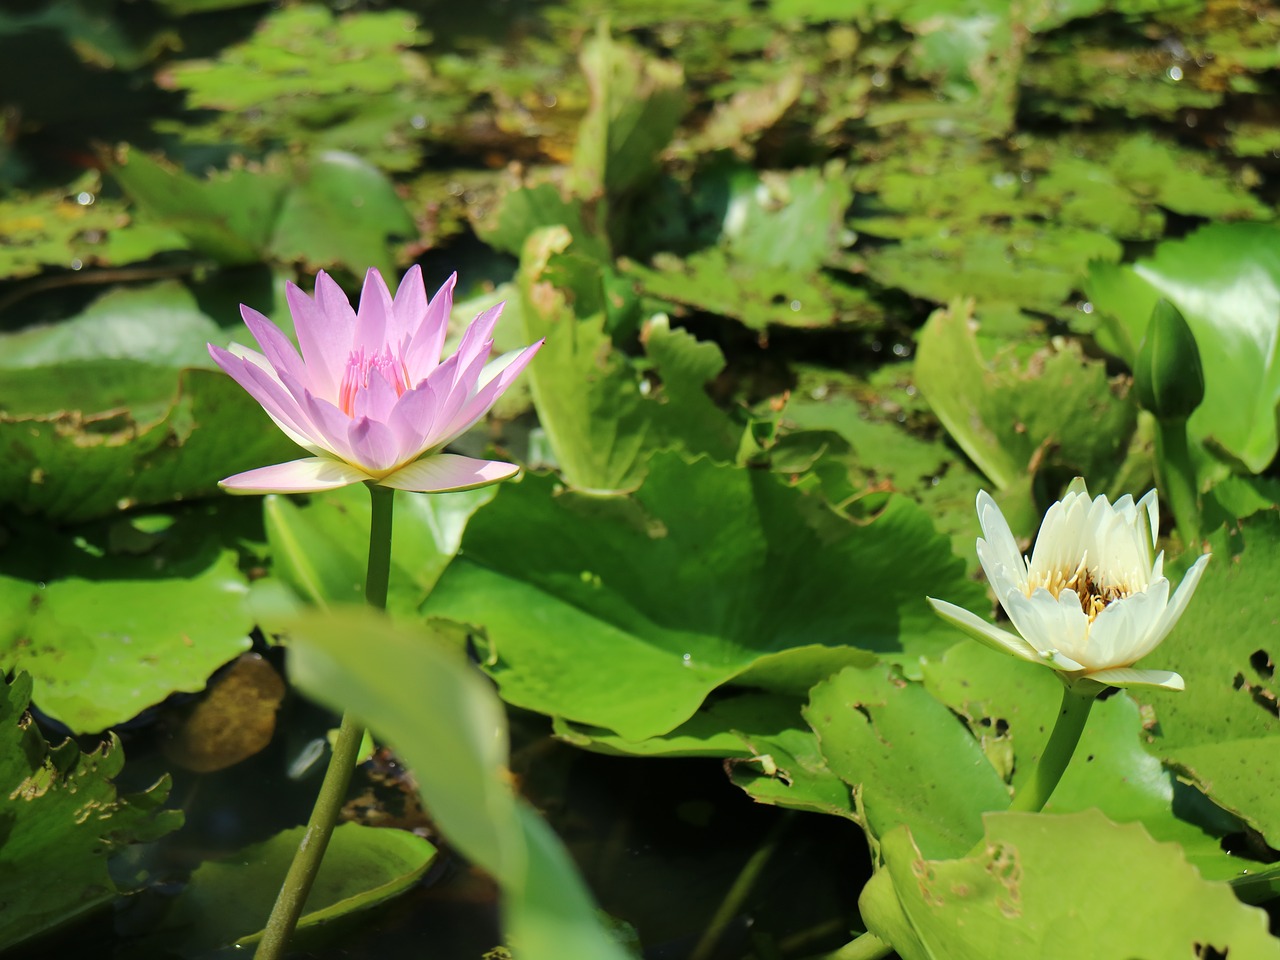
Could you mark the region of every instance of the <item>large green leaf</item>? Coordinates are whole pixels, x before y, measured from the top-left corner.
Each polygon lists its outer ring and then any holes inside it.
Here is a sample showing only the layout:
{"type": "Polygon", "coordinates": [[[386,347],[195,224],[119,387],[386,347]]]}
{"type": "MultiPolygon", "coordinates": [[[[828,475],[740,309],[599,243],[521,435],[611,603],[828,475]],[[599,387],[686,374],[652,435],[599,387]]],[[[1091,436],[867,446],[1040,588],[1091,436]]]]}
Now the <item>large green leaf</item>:
{"type": "MultiPolygon", "coordinates": [[[[225,860],[208,860],[195,871],[161,923],[157,940],[184,957],[198,957],[216,948],[233,944],[242,948],[257,943],[306,828],[301,826],[281,832],[268,840],[234,852],[225,860]]],[[[403,830],[344,823],[335,828],[298,923],[294,945],[304,946],[324,928],[355,913],[369,909],[405,891],[421,878],[434,859],[436,850],[429,841],[403,830]]]]}
{"type": "Polygon", "coordinates": [[[542,820],[511,792],[507,770],[507,730],[503,708],[486,679],[456,650],[423,631],[397,627],[367,610],[352,609],[300,619],[292,626],[292,675],[303,689],[332,707],[351,711],[368,723],[378,737],[393,745],[410,766],[428,809],[448,841],[494,877],[503,889],[507,936],[525,960],[561,960],[566,957],[623,960],[625,952],[611,940],[597,921],[588,895],[562,846],[542,820]]]}
{"type": "Polygon", "coordinates": [[[891,498],[879,515],[865,522],[850,522],[770,473],[661,454],[652,460],[647,480],[633,496],[594,496],[565,490],[551,477],[526,476],[519,484],[508,484],[469,524],[459,557],[444,573],[422,612],[484,628],[503,697],[514,704],[615,731],[631,741],[666,733],[691,717],[710,690],[737,678],[744,684],[801,693],[839,666],[870,663],[876,653],[908,663],[951,642],[922,599],[930,591],[977,600],[980,594],[923,511],[903,498],[891,498]]]}
{"type": "Polygon", "coordinates": [[[243,603],[248,586],[237,567],[237,556],[208,538],[195,520],[178,524],[161,536],[158,546],[140,555],[123,555],[84,537],[72,538],[35,526],[13,528],[0,557],[0,669],[29,671],[33,679],[35,703],[44,711],[78,732],[95,732],[127,720],[176,691],[198,692],[215,669],[249,647],[252,622],[243,603]]]}
{"type": "Polygon", "coordinates": [[[1216,801],[1263,833],[1272,846],[1280,845],[1280,796],[1272,787],[1272,771],[1280,768],[1280,724],[1276,707],[1280,686],[1276,681],[1275,664],[1280,658],[1273,622],[1280,613],[1274,586],[1280,574],[1280,517],[1271,509],[1243,522],[1239,530],[1214,534],[1210,539],[1214,553],[1191,604],[1172,634],[1151,657],[1151,664],[1178,671],[1187,679],[1187,690],[1180,694],[1141,691],[1139,698],[1153,707],[1157,723],[1152,729],[1151,749],[1216,801]]]}
{"type": "MultiPolygon", "coordinates": [[[[1096,808],[1117,822],[1140,822],[1156,840],[1179,842],[1187,858],[1208,878],[1242,881],[1256,873],[1262,865],[1223,852],[1221,836],[1241,830],[1238,822],[1181,781],[1143,746],[1151,739],[1137,703],[1123,693],[1096,704],[1068,768],[1045,808],[1046,813],[1074,812],[1096,808]]],[[[925,688],[964,719],[991,762],[1017,790],[1026,784],[1054,725],[1063,687],[1052,671],[1019,661],[974,642],[965,642],[924,666],[925,688]]],[[[1163,646],[1146,661],[1152,667],[1166,667],[1163,646]]],[[[1189,688],[1205,682],[1203,675],[1187,674],[1189,688]]]]}
{"type": "Polygon", "coordinates": [[[125,756],[115,736],[91,753],[82,753],[73,740],[51,749],[26,711],[32,688],[31,676],[20,672],[10,684],[0,683],[0,794],[6,799],[0,829],[0,951],[49,932],[111,902],[119,891],[106,866],[111,855],[130,843],[153,839],[181,825],[181,813],[160,810],[168,791],[167,779],[133,796],[120,795],[111,780],[121,772],[125,756]]]}
{"type": "Polygon", "coordinates": [[[993,957],[1058,958],[1088,956],[1104,960],[1215,955],[1263,959],[1280,957],[1280,942],[1269,935],[1266,913],[1238,902],[1228,886],[1204,880],[1175,845],[1155,842],[1139,824],[1115,825],[1095,810],[1062,816],[1004,813],[987,816],[985,844],[964,860],[934,860],[921,853],[905,827],[887,835],[880,846],[885,865],[868,886],[859,905],[871,931],[892,943],[902,960],[986,960],[993,957]]]}
{"type": "Polygon", "coordinates": [[[818,736],[820,747],[829,767],[860,793],[865,825],[873,837],[881,838],[900,825],[909,825],[917,843],[928,856],[958,856],[969,850],[981,835],[981,814],[1008,806],[1009,794],[975,738],[955,716],[919,684],[907,681],[885,666],[866,669],[848,668],[814,687],[804,715],[818,736]]]}
{"type": "Polygon", "coordinates": [[[1280,227],[1266,224],[1237,223],[1208,225],[1184,239],[1162,243],[1153,256],[1130,266],[1095,265],[1090,271],[1087,287],[1092,303],[1114,322],[1098,331],[1105,346],[1132,363],[1157,299],[1166,298],[1181,310],[1196,337],[1204,371],[1205,399],[1188,421],[1189,432],[1243,462],[1254,473],[1260,472],[1274,459],[1278,446],[1275,408],[1280,400],[1280,227]]]}

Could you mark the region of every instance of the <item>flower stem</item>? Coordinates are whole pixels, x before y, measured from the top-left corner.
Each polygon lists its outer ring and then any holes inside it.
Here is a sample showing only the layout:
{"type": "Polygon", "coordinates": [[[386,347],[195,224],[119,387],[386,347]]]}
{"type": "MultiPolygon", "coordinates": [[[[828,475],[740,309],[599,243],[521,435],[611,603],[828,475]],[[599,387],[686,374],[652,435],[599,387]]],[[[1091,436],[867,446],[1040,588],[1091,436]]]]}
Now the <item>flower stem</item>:
{"type": "Polygon", "coordinates": [[[893,953],[893,947],[870,932],[866,932],[834,951],[809,959],[812,960],[877,960],[893,953]]]}
{"type": "MultiPolygon", "coordinates": [[[[255,960],[276,960],[283,956],[305,905],[342,807],[357,761],[364,733],[363,726],[349,713],[344,713],[326,772],[301,842],[288,871],[255,953],[255,960]]],[[[367,602],[376,609],[385,609],[389,578],[394,489],[370,484],[372,510],[365,594],[367,602]]]]}
{"type": "Polygon", "coordinates": [[[1200,513],[1195,470],[1190,458],[1186,430],[1187,418],[1157,418],[1156,444],[1158,475],[1161,493],[1170,505],[1178,531],[1184,543],[1198,552],[1200,548],[1200,513]]]}
{"type": "Polygon", "coordinates": [[[1104,687],[1095,683],[1083,682],[1065,687],[1061,707],[1053,730],[1033,770],[1029,781],[1015,796],[1009,809],[1022,812],[1038,812],[1042,810],[1059,782],[1077,746],[1096,696],[1104,687]]]}

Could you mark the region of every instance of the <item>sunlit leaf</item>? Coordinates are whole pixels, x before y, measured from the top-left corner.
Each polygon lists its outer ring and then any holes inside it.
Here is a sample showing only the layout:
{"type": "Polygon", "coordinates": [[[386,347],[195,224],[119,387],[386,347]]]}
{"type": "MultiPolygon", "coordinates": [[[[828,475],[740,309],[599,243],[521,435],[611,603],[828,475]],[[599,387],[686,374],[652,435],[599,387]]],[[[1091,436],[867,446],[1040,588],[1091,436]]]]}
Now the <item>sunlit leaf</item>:
{"type": "Polygon", "coordinates": [[[596,496],[559,489],[553,478],[530,476],[507,486],[469,524],[458,559],[444,573],[422,612],[483,628],[502,696],[513,704],[612,730],[633,741],[668,732],[690,718],[710,691],[737,678],[746,685],[804,693],[812,683],[846,664],[871,664],[875,653],[908,662],[948,641],[948,633],[929,612],[923,596],[944,588],[975,599],[978,592],[921,509],[900,498],[890,499],[881,513],[865,524],[847,521],[770,473],[659,454],[634,496],[596,496]]]}
{"type": "Polygon", "coordinates": [[[1034,957],[1086,955],[1104,960],[1122,960],[1144,956],[1190,956],[1208,947],[1221,956],[1280,957],[1280,942],[1270,936],[1265,912],[1239,903],[1226,885],[1205,881],[1175,845],[1156,843],[1140,825],[1115,825],[1095,810],[1062,816],[1002,813],[985,818],[985,843],[963,860],[934,860],[921,853],[904,827],[883,838],[884,875],[873,880],[877,895],[862,897],[862,915],[873,931],[890,939],[903,960],[925,960],[942,956],[963,960],[1004,956],[1034,957]],[[885,903],[890,881],[897,904],[885,903]]]}

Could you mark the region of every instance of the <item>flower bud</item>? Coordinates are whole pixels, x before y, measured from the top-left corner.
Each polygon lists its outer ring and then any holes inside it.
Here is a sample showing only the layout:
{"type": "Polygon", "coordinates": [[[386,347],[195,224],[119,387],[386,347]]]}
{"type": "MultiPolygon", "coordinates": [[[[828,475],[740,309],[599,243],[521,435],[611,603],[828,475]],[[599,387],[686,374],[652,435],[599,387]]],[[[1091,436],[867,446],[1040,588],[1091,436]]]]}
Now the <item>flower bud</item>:
{"type": "Polygon", "coordinates": [[[1193,333],[1180,311],[1163,297],[1155,305],[1134,365],[1134,387],[1139,405],[1162,420],[1185,419],[1199,406],[1204,396],[1204,381],[1200,355],[1193,333]]]}

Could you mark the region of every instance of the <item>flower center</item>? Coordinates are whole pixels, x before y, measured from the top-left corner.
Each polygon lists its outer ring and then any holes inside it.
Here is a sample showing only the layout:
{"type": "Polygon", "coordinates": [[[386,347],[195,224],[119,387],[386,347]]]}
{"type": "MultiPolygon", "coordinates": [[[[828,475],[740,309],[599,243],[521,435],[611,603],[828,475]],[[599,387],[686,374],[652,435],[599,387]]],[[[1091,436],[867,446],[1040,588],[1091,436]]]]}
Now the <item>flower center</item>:
{"type": "Polygon", "coordinates": [[[1037,588],[1044,587],[1056,600],[1065,589],[1075,592],[1079,598],[1082,609],[1091,623],[1111,602],[1131,595],[1134,591],[1126,584],[1114,584],[1102,582],[1095,578],[1095,573],[1087,567],[1087,557],[1070,573],[1062,569],[1048,571],[1042,575],[1029,577],[1026,583],[1025,592],[1029,598],[1037,588]]]}
{"type": "Polygon", "coordinates": [[[372,377],[379,376],[394,390],[397,396],[402,396],[410,387],[408,371],[402,357],[392,355],[389,345],[379,354],[368,356],[362,348],[349,354],[339,389],[338,406],[348,417],[354,417],[355,401],[360,392],[369,388],[372,377]]]}

